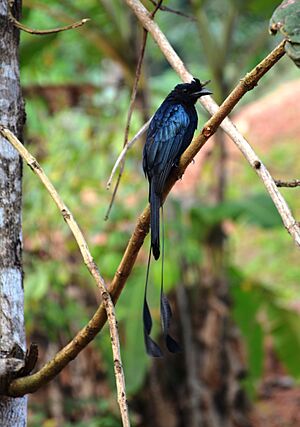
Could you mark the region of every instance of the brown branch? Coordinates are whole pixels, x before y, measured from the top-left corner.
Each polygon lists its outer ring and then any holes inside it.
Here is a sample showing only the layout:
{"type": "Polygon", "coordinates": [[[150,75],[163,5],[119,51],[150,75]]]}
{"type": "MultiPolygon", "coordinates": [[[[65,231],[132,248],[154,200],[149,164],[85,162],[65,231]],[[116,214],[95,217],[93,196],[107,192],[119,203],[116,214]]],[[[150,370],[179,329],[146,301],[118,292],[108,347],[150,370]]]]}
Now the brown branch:
{"type": "MultiPolygon", "coordinates": [[[[73,341],[64,348],[38,372],[28,377],[16,379],[11,384],[9,390],[12,395],[18,396],[36,391],[39,387],[41,376],[46,382],[55,377],[63,368],[71,360],[93,339],[106,323],[106,312],[102,303],[90,321],[76,336],[73,341]]],[[[223,104],[218,108],[214,102],[205,97],[209,102],[202,99],[208,110],[215,110],[215,115],[206,123],[200,135],[194,139],[192,143],[181,159],[177,173],[173,173],[169,180],[165,195],[167,194],[177,179],[178,175],[182,174],[195,155],[223,121],[223,128],[238,144],[236,136],[242,137],[228,118],[224,119],[238,101],[238,92],[241,98],[245,92],[240,89],[236,91],[231,104],[223,104]],[[236,134],[230,127],[234,127],[236,134]]],[[[114,303],[116,303],[131,272],[140,249],[149,230],[149,206],[147,206],[139,217],[122,259],[108,290],[114,303]]],[[[274,51],[253,70],[247,76],[246,82],[252,82],[253,87],[259,80],[284,54],[284,46],[282,42],[274,51]]],[[[295,235],[295,240],[300,246],[300,229],[296,222],[291,215],[289,209],[276,188],[274,181],[270,177],[270,188],[269,193],[274,190],[272,181],[276,190],[271,199],[277,198],[276,206],[281,203],[283,207],[281,216],[285,218],[284,223],[290,233],[295,235]]],[[[191,76],[180,59],[176,62],[178,57],[169,44],[164,35],[162,39],[163,43],[162,53],[173,56],[170,60],[171,64],[185,81],[191,81],[191,76]]],[[[262,164],[252,152],[248,153],[248,145],[243,153],[258,174],[267,175],[267,171],[262,164]]],[[[161,33],[157,25],[153,22],[157,31],[161,33]]],[[[248,143],[243,138],[242,144],[248,143]]]]}
{"type": "Polygon", "coordinates": [[[14,17],[12,12],[12,8],[14,1],[10,1],[8,2],[9,6],[9,14],[8,12],[9,19],[13,24],[15,27],[23,31],[31,34],[40,35],[47,35],[60,32],[78,28],[79,27],[80,27],[86,23],[91,20],[89,18],[85,18],[72,24],[61,27],[45,30],[32,29],[26,26],[21,23],[14,17]]]}
{"type": "MultiPolygon", "coordinates": [[[[100,274],[99,270],[90,252],[86,241],[78,225],[67,207],[37,161],[14,135],[4,126],[0,125],[0,133],[18,152],[32,170],[40,179],[44,185],[60,211],[65,221],[69,227],[77,243],[84,261],[90,273],[94,279],[101,293],[104,308],[107,314],[109,324],[112,347],[116,382],[118,394],[118,403],[119,403],[123,426],[130,426],[129,419],[126,396],[124,372],[122,366],[118,331],[114,305],[109,294],[104,280],[100,274]]],[[[42,375],[40,378],[39,387],[43,385],[48,379],[46,374],[46,379],[42,375]]],[[[77,344],[75,337],[69,345],[75,347],[77,344]]],[[[67,357],[67,364],[70,360],[67,357]]]]}
{"type": "MultiPolygon", "coordinates": [[[[128,140],[130,125],[137,93],[139,80],[140,80],[142,64],[143,63],[146,45],[148,33],[149,32],[144,28],[140,52],[136,69],[135,76],[129,107],[125,129],[123,148],[124,153],[120,161],[120,169],[116,184],[114,188],[110,203],[104,218],[106,220],[108,220],[116,195],[125,167],[125,162],[127,151],[126,149],[124,152],[124,148],[128,145],[128,140]]],[[[161,5],[163,0],[159,0],[155,8],[151,14],[151,19],[153,20],[157,11],[158,11],[161,5]]],[[[107,188],[109,188],[111,183],[112,178],[112,174],[107,184],[107,188]]],[[[114,167],[112,171],[116,170],[114,167]]]]}
{"type": "MultiPolygon", "coordinates": [[[[286,41],[282,41],[268,56],[249,73],[245,76],[223,103],[221,107],[216,104],[210,96],[201,97],[200,102],[215,118],[212,128],[210,120],[203,131],[204,136],[210,137],[215,131],[219,124],[233,141],[262,180],[280,215],[284,225],[298,246],[300,246],[300,229],[299,225],[295,220],[286,202],[278,190],[273,179],[268,171],[257,156],[247,141],[239,132],[227,116],[232,110],[241,97],[249,90],[254,88],[259,80],[285,53],[284,46],[286,41]],[[224,110],[228,112],[223,116],[224,110]],[[256,167],[259,163],[260,167],[256,167]]],[[[156,23],[151,20],[149,13],[139,0],[126,0],[126,2],[136,15],[144,27],[149,31],[170,64],[183,81],[190,82],[193,76],[187,71],[183,62],[178,56],[156,23]]],[[[201,140],[201,136],[195,139],[195,144],[191,144],[182,157],[186,156],[195,155],[206,141],[201,140]]]]}
{"type": "Polygon", "coordinates": [[[300,180],[296,179],[292,180],[294,181],[290,181],[288,182],[279,180],[275,180],[275,183],[277,187],[282,187],[291,188],[300,187],[300,180]]]}
{"type": "MultiPolygon", "coordinates": [[[[69,343],[61,350],[47,363],[37,372],[30,376],[16,379],[12,381],[9,387],[9,395],[16,397],[35,392],[40,388],[41,384],[45,384],[50,381],[94,339],[97,334],[103,327],[107,319],[105,308],[103,303],[102,303],[86,326],[81,329],[70,343],[69,343]]],[[[135,229],[126,249],[121,263],[115,274],[115,285],[109,287],[109,291],[114,304],[116,302],[130,273],[144,239],[148,232],[149,226],[149,209],[147,207],[139,218],[135,229]],[[121,279],[122,287],[115,286],[121,279]]]]}

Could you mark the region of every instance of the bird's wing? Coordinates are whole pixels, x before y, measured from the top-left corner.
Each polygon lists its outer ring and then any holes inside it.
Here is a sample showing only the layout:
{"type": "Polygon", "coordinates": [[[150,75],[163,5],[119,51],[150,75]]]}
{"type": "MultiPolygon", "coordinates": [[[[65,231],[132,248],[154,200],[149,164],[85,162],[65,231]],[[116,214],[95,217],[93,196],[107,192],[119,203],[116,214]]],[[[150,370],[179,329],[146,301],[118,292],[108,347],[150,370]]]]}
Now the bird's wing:
{"type": "Polygon", "coordinates": [[[173,105],[161,106],[157,111],[150,124],[145,147],[143,164],[144,170],[149,179],[154,178],[155,191],[160,194],[163,190],[163,187],[172,167],[182,153],[183,149],[186,145],[185,139],[190,123],[190,118],[182,105],[178,104],[173,105]]]}

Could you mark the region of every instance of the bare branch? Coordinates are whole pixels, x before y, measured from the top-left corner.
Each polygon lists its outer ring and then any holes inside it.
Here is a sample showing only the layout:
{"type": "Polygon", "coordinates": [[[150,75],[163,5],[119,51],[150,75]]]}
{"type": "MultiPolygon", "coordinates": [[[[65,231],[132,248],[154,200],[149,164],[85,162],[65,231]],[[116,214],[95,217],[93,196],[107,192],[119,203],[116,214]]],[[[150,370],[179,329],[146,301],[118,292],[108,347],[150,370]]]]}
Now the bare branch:
{"type": "Polygon", "coordinates": [[[40,35],[47,35],[60,32],[77,28],[83,25],[89,21],[91,20],[89,18],[85,18],[72,24],[61,27],[45,30],[32,29],[26,26],[21,23],[13,16],[12,9],[13,2],[9,2],[9,19],[13,24],[15,27],[23,31],[31,34],[40,35]]]}
{"type": "Polygon", "coordinates": [[[275,180],[275,183],[277,187],[282,187],[291,188],[300,187],[300,180],[296,179],[292,180],[294,181],[290,181],[288,182],[279,180],[275,180]]]}
{"type": "MultiPolygon", "coordinates": [[[[99,270],[90,252],[86,241],[81,231],[72,214],[63,201],[37,161],[28,151],[20,141],[4,126],[0,125],[0,133],[18,152],[32,170],[39,178],[44,185],[60,211],[65,221],[69,227],[77,243],[84,261],[90,273],[94,279],[101,293],[103,304],[106,311],[109,324],[112,347],[116,382],[118,394],[118,403],[119,403],[123,426],[130,426],[127,404],[124,373],[122,366],[118,331],[114,305],[108,291],[104,280],[100,274],[99,270]]],[[[43,385],[50,378],[46,374],[44,379],[42,376],[39,386],[43,385]]],[[[76,346],[77,344],[75,337],[68,346],[76,346]]],[[[70,360],[70,359],[67,360],[67,364],[70,360]]]]}

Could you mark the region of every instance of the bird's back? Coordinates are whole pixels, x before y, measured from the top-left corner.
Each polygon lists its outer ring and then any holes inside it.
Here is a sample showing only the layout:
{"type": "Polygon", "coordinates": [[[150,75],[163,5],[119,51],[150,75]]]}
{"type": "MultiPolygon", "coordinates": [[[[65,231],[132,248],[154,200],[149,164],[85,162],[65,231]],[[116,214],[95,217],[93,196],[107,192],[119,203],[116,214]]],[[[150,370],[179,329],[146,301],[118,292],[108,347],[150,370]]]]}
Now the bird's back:
{"type": "Polygon", "coordinates": [[[177,163],[181,155],[189,145],[191,141],[197,125],[197,114],[194,105],[185,105],[182,103],[175,102],[171,99],[166,98],[155,114],[151,121],[147,134],[146,142],[143,155],[143,169],[150,182],[153,178],[156,182],[155,186],[158,193],[163,192],[163,187],[172,167],[177,163]]]}

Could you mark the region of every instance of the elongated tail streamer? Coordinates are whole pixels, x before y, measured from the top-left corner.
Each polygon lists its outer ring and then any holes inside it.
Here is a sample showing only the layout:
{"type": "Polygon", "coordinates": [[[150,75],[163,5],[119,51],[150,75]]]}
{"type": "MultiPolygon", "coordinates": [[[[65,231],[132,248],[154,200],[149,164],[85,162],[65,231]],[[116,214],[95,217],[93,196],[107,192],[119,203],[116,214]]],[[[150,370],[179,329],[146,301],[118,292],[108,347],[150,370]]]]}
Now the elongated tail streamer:
{"type": "Polygon", "coordinates": [[[146,350],[148,355],[154,357],[162,357],[162,352],[160,348],[150,336],[152,328],[152,319],[151,315],[147,301],[147,290],[149,277],[149,273],[151,260],[151,244],[150,247],[147,267],[146,280],[144,298],[143,316],[144,334],[144,338],[146,350]]]}
{"type": "Polygon", "coordinates": [[[164,283],[164,218],[163,207],[161,208],[162,214],[162,219],[161,223],[162,227],[162,256],[161,279],[160,303],[161,316],[161,320],[164,337],[167,349],[172,353],[176,353],[181,351],[179,344],[170,336],[169,331],[172,314],[171,308],[168,300],[166,296],[163,291],[164,283]]]}

